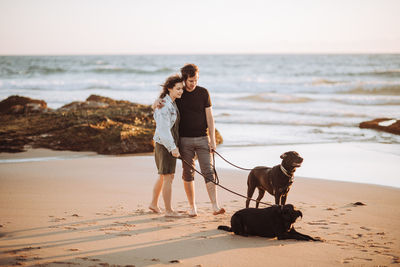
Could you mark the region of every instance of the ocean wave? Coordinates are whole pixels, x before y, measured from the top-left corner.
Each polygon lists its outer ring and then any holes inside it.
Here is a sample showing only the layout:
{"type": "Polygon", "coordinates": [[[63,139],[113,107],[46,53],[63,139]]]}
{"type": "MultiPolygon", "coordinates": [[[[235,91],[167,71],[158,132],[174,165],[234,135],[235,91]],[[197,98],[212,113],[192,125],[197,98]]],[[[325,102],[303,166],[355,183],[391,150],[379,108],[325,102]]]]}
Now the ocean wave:
{"type": "Polygon", "coordinates": [[[392,85],[390,86],[385,86],[377,88],[369,88],[361,87],[361,86],[351,89],[347,91],[341,91],[337,93],[344,94],[351,94],[370,95],[400,95],[400,85],[392,85]]]}
{"type": "Polygon", "coordinates": [[[339,81],[335,81],[324,79],[318,79],[314,81],[313,80],[312,85],[316,86],[319,85],[332,85],[344,83],[339,81]]]}
{"type": "Polygon", "coordinates": [[[375,76],[394,77],[400,77],[400,69],[391,69],[387,70],[378,70],[370,71],[355,73],[347,73],[348,76],[375,76]]]}
{"type": "Polygon", "coordinates": [[[33,66],[29,66],[28,68],[24,69],[14,69],[5,67],[1,68],[0,75],[4,77],[12,76],[17,75],[34,75],[38,74],[43,75],[47,75],[65,73],[67,72],[67,70],[59,67],[55,67],[33,66]]]}
{"type": "Polygon", "coordinates": [[[217,124],[218,123],[232,124],[247,125],[267,125],[290,126],[299,126],[318,127],[322,128],[341,127],[346,127],[344,128],[351,127],[358,127],[358,122],[331,122],[333,121],[322,123],[324,122],[308,121],[290,121],[286,120],[272,121],[252,121],[230,120],[216,119],[217,124]]]}
{"type": "Polygon", "coordinates": [[[258,102],[267,102],[286,103],[304,103],[312,101],[312,99],[311,98],[295,96],[293,95],[284,94],[268,93],[261,93],[263,94],[258,94],[241,97],[237,98],[237,100],[244,100],[258,102]]]}
{"type": "Polygon", "coordinates": [[[100,89],[106,89],[108,90],[113,88],[111,86],[99,85],[100,86],[94,85],[89,85],[91,86],[87,86],[85,89],[85,90],[100,89]]]}
{"type": "Polygon", "coordinates": [[[122,68],[116,67],[114,68],[105,67],[101,68],[97,68],[90,70],[95,73],[108,74],[119,74],[123,73],[130,74],[149,74],[153,75],[156,74],[169,73],[174,71],[173,69],[167,68],[161,68],[154,70],[149,70],[130,68],[122,68]]]}
{"type": "Polygon", "coordinates": [[[331,101],[338,103],[349,105],[358,105],[365,106],[363,105],[370,106],[396,106],[400,105],[400,99],[334,99],[331,101]]]}

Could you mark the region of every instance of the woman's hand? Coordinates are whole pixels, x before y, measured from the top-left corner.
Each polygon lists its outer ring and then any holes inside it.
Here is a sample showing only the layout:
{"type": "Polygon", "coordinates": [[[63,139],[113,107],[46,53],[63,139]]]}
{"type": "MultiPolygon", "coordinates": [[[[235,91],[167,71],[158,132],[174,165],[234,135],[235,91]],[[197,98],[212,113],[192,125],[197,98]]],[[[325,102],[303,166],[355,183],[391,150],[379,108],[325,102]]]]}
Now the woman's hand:
{"type": "Polygon", "coordinates": [[[171,152],[172,156],[177,158],[180,157],[179,149],[177,148],[173,149],[171,152]]]}

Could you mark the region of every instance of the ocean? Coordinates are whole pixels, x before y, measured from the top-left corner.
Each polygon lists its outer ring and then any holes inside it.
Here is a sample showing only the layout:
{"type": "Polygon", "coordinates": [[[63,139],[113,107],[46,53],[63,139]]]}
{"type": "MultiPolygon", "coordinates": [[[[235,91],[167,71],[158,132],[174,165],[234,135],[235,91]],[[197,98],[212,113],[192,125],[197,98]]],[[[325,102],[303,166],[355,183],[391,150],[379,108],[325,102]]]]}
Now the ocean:
{"type": "Polygon", "coordinates": [[[221,150],[230,151],[232,156],[243,148],[266,149],[277,146],[291,147],[310,144],[369,144],[374,146],[381,144],[379,151],[383,150],[392,155],[400,156],[400,136],[357,127],[360,122],[383,117],[400,119],[400,54],[392,54],[294,55],[163,55],[35,56],[0,56],[0,98],[3,99],[11,95],[18,95],[45,100],[50,108],[58,108],[73,101],[84,101],[91,93],[122,100],[145,104],[151,104],[158,96],[161,89],[160,85],[170,75],[178,72],[185,63],[194,63],[200,67],[199,85],[208,89],[211,95],[216,126],[225,140],[221,150]]]}

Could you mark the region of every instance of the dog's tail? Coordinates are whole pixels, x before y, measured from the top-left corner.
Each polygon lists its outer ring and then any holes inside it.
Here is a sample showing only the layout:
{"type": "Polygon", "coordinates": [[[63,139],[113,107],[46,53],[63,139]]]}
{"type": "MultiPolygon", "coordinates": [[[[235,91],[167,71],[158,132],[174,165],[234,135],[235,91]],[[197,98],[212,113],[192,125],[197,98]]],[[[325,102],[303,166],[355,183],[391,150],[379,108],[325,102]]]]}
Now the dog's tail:
{"type": "Polygon", "coordinates": [[[231,227],[225,225],[222,225],[218,226],[219,231],[220,230],[223,230],[228,232],[232,232],[232,231],[231,227]]]}

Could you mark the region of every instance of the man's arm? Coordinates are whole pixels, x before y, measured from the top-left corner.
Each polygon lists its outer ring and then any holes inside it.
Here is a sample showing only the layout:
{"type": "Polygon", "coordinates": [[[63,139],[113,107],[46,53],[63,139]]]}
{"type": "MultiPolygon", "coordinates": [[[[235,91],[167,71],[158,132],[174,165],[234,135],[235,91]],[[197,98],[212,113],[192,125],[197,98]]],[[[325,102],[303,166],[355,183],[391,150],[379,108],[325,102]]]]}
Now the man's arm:
{"type": "Polygon", "coordinates": [[[215,150],[216,150],[216,146],[215,131],[215,124],[212,111],[212,106],[205,108],[206,117],[209,134],[210,140],[210,149],[215,150]]]}
{"type": "Polygon", "coordinates": [[[164,106],[165,100],[160,98],[157,98],[152,105],[152,109],[154,110],[162,108],[164,106]]]}

